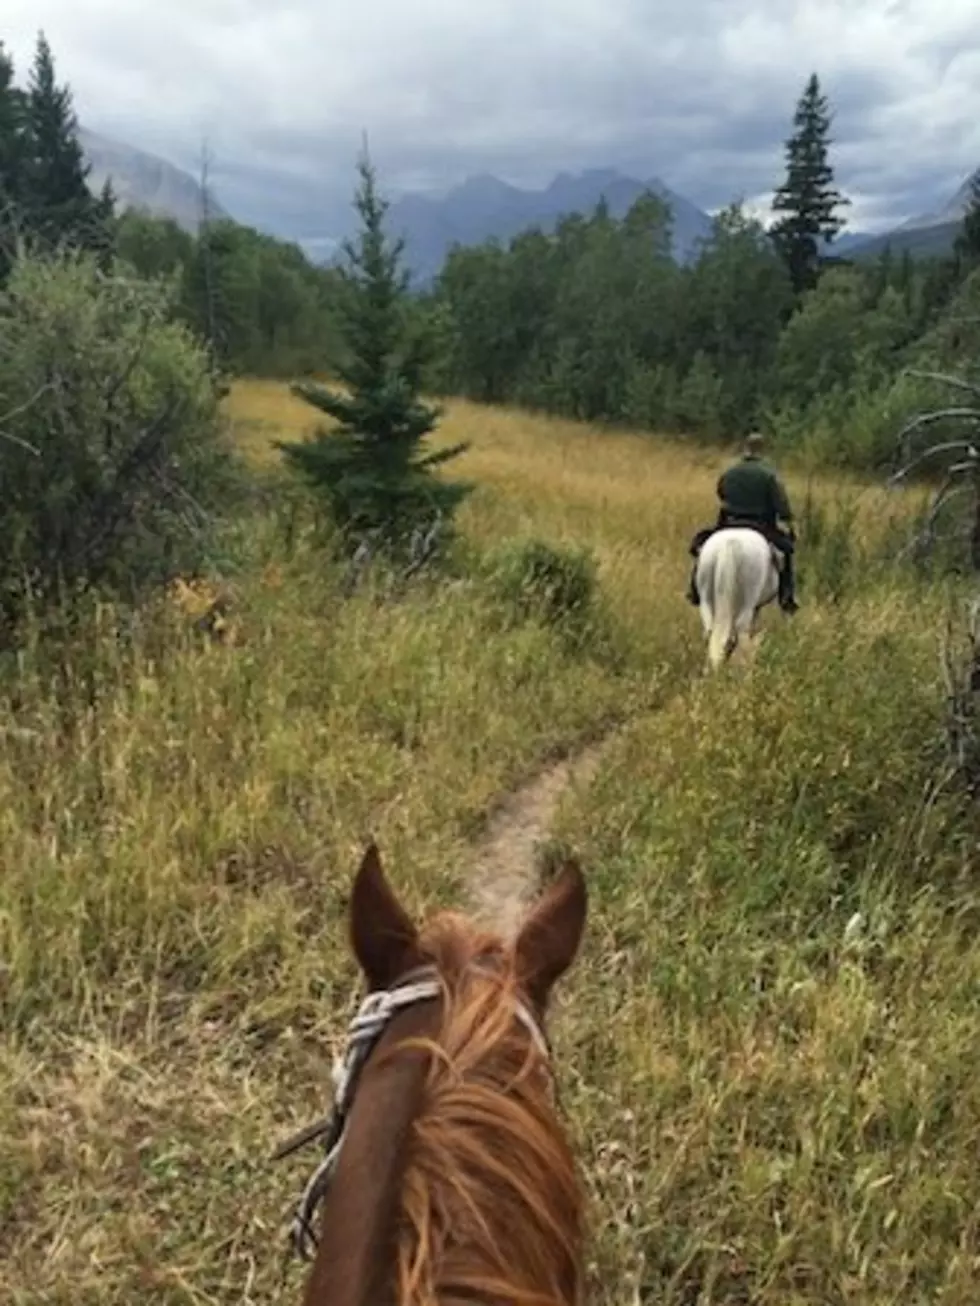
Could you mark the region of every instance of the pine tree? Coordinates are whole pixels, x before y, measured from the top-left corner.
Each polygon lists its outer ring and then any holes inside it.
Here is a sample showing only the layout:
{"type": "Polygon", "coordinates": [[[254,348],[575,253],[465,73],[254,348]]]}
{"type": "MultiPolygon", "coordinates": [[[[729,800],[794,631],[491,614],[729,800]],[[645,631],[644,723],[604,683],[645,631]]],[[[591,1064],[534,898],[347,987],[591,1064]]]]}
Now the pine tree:
{"type": "Polygon", "coordinates": [[[14,70],[12,61],[0,42],[0,285],[4,282],[10,266],[19,229],[24,199],[24,146],[25,110],[23,93],[13,84],[14,70]]]}
{"type": "Polygon", "coordinates": [[[439,519],[448,527],[456,509],[472,488],[468,483],[446,481],[433,475],[434,468],[463,452],[465,443],[432,452],[425,449],[427,435],[435,428],[441,409],[422,402],[421,391],[431,354],[431,334],[420,330],[412,318],[408,292],[408,274],[399,270],[404,241],[389,241],[383,226],[388,204],[378,196],[373,168],[365,152],[358,164],[360,183],[354,202],[363,226],[356,241],[343,244],[347,260],[338,304],[345,355],[335,370],[346,394],[311,384],[296,384],[293,391],[336,421],[335,429],[321,429],[311,441],[278,444],[284,456],[324,499],[331,518],[352,550],[368,534],[391,558],[405,557],[414,533],[439,519]]]}
{"type": "Polygon", "coordinates": [[[772,211],[785,215],[772,226],[771,236],[788,269],[795,291],[799,293],[815,285],[819,271],[821,245],[832,241],[845,224],[835,211],[850,202],[835,188],[833,170],[828,161],[829,133],[831,120],[827,98],[821,93],[818,78],[816,72],[809,78],[794,115],[794,134],[786,141],[787,178],[774,197],[772,211]]]}
{"type": "Polygon", "coordinates": [[[48,249],[63,243],[103,252],[108,236],[103,200],[92,195],[87,184],[89,168],[85,163],[69,87],[57,85],[53,56],[46,38],[40,33],[26,97],[26,130],[25,197],[26,219],[30,234],[48,249]]]}
{"type": "Polygon", "coordinates": [[[971,177],[969,199],[963,222],[954,242],[954,256],[962,267],[970,268],[980,262],[980,168],[971,177]]]}
{"type": "Polygon", "coordinates": [[[92,211],[93,225],[91,239],[87,242],[97,255],[100,266],[106,273],[110,270],[116,251],[116,240],[118,229],[118,217],[116,211],[117,200],[111,177],[107,176],[98,195],[94,200],[92,211]]]}

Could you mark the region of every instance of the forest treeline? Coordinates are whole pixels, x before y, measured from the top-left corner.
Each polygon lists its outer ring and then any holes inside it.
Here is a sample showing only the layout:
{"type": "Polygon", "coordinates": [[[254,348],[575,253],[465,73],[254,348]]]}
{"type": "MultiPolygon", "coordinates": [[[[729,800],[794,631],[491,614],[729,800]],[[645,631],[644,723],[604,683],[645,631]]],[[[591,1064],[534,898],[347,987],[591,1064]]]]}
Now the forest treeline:
{"type": "MultiPolygon", "coordinates": [[[[784,447],[806,443],[815,456],[839,464],[878,465],[889,451],[898,418],[920,399],[921,384],[908,371],[963,363],[976,339],[973,276],[980,254],[980,203],[969,215],[952,254],[922,260],[886,251],[874,260],[852,262],[833,255],[848,199],[837,189],[830,159],[830,108],[813,75],[799,100],[786,146],[786,176],[774,196],[774,222],[768,231],[735,203],[715,217],[711,235],[693,261],[681,267],[670,257],[670,211],[658,195],[644,195],[618,220],[601,201],[593,213],[566,216],[553,231],[529,230],[511,240],[452,250],[435,284],[406,298],[405,311],[431,340],[436,357],[425,378],[431,391],[493,403],[513,403],[578,418],[713,439],[735,438],[751,426],[763,424],[784,447]]],[[[74,243],[170,286],[171,314],[208,345],[213,360],[227,373],[304,376],[335,371],[343,347],[338,306],[346,288],[340,269],[314,265],[299,247],[229,220],[207,222],[194,234],[168,220],[132,210],[119,214],[109,187],[98,197],[89,193],[69,89],[57,83],[51,51],[41,36],[25,90],[15,87],[12,65],[0,45],[0,211],[5,219],[0,281],[11,264],[15,237],[34,249],[74,243]]]]}
{"type": "MultiPolygon", "coordinates": [[[[510,403],[580,419],[670,432],[708,440],[736,438],[752,425],[763,425],[781,447],[806,446],[816,460],[859,467],[879,466],[890,454],[903,416],[928,398],[909,371],[961,364],[973,336],[970,282],[980,251],[973,214],[951,255],[919,259],[887,249],[871,261],[834,257],[837,211],[820,216],[802,232],[767,229],[735,203],[716,216],[710,237],[690,264],[680,266],[670,257],[670,210],[658,196],[648,193],[618,220],[601,201],[593,213],[567,216],[550,232],[531,229],[508,241],[453,248],[436,283],[411,298],[411,309],[435,342],[437,361],[428,376],[433,391],[493,403],[510,403]]],[[[128,212],[117,223],[116,250],[143,275],[171,274],[180,278],[179,312],[214,345],[223,366],[232,371],[284,375],[331,371],[341,345],[334,308],[343,288],[334,269],[313,266],[300,249],[231,222],[216,223],[195,238],[163,220],[128,212]]],[[[789,178],[797,134],[787,144],[789,178]]]]}
{"type": "Polygon", "coordinates": [[[429,300],[444,332],[444,389],[488,402],[525,404],[575,418],[634,426],[711,439],[736,437],[754,425],[767,427],[778,446],[806,447],[816,459],[837,465],[878,466],[892,454],[899,421],[931,398],[917,371],[961,365],[977,342],[974,274],[980,255],[980,182],[975,183],[972,204],[950,256],[919,260],[887,249],[876,259],[856,262],[834,255],[848,200],[837,188],[830,158],[831,109],[814,73],[802,92],[785,147],[786,177],[774,192],[772,225],[767,229],[735,203],[719,213],[694,262],[679,267],[670,256],[670,211],[656,195],[643,195],[620,221],[601,203],[593,214],[568,216],[552,234],[528,230],[509,243],[453,250],[429,300]]]}
{"type": "MultiPolygon", "coordinates": [[[[897,422],[921,389],[906,376],[910,368],[957,364],[969,351],[972,259],[959,254],[922,260],[886,251],[871,261],[826,260],[814,287],[796,293],[785,265],[762,226],[733,205],[714,219],[712,235],[689,266],[678,266],[668,253],[670,213],[658,196],[645,196],[619,221],[601,203],[593,214],[566,217],[552,233],[530,230],[509,242],[453,249],[437,282],[413,300],[419,324],[436,339],[437,359],[429,378],[432,390],[489,403],[510,403],[590,421],[620,424],[713,440],[735,438],[753,425],[765,425],[781,445],[807,444],[830,463],[877,466],[890,450],[897,422]]],[[[116,250],[143,275],[177,279],[176,313],[213,345],[220,364],[230,373],[292,376],[333,371],[341,347],[336,308],[342,289],[335,269],[312,266],[299,248],[226,220],[195,237],[168,220],[129,211],[116,224],[116,250]]]]}

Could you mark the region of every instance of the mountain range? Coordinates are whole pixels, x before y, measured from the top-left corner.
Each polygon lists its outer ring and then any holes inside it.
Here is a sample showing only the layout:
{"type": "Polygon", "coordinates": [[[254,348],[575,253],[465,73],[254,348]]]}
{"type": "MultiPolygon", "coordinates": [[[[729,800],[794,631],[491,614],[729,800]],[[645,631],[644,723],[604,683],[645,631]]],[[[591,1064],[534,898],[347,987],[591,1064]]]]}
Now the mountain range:
{"type": "MultiPolygon", "coordinates": [[[[575,175],[562,171],[543,189],[520,188],[489,174],[471,176],[442,195],[408,192],[392,200],[387,217],[389,231],[405,239],[405,262],[418,286],[432,282],[453,244],[474,245],[494,237],[504,242],[531,226],[550,232],[564,214],[592,212],[603,196],[613,217],[622,217],[640,194],[650,189],[672,206],[672,251],[678,262],[688,262],[711,229],[711,216],[656,177],[643,182],[611,168],[594,168],[575,175]]],[[[79,136],[90,168],[89,185],[97,192],[109,175],[120,204],[175,219],[185,229],[196,230],[203,212],[204,196],[200,183],[189,173],[162,158],[82,128],[79,136]]],[[[879,254],[889,243],[894,251],[922,255],[948,252],[970,202],[972,175],[942,207],[916,216],[885,233],[843,232],[833,244],[836,254],[860,260],[879,254]]],[[[313,260],[328,262],[349,230],[327,233],[301,242],[313,260]]],[[[229,217],[209,187],[209,209],[212,217],[229,217]]]]}
{"type": "Polygon", "coordinates": [[[391,232],[404,237],[406,262],[419,282],[428,282],[437,275],[452,244],[473,245],[495,237],[503,242],[533,226],[550,233],[564,214],[577,213],[590,214],[603,196],[613,217],[621,219],[644,190],[652,191],[670,204],[672,212],[672,253],[679,262],[686,262],[696,253],[697,245],[711,233],[711,217],[656,177],[643,182],[610,168],[596,168],[574,175],[563,171],[541,190],[522,189],[487,174],[472,176],[440,197],[409,192],[391,203],[387,217],[391,232]]]}

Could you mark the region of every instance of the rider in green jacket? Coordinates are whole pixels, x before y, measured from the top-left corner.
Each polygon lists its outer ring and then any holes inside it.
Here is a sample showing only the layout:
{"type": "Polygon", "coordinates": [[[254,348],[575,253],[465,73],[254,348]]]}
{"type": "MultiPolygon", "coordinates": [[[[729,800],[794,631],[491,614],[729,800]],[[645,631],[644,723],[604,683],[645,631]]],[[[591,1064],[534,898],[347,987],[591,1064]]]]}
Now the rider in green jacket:
{"type": "Polygon", "coordinates": [[[700,601],[696,586],[697,558],[705,542],[716,530],[726,526],[750,526],[760,531],[783,555],[784,565],[780,572],[779,601],[784,613],[793,614],[798,608],[794,591],[793,558],[795,539],[792,529],[793,513],[786,491],[776,472],[760,457],[765,440],[759,432],[753,432],[747,437],[741,459],[722,474],[717,484],[716,490],[721,506],[716,526],[696,533],[690,551],[695,560],[688,593],[688,600],[696,606],[700,601]],[[778,523],[781,518],[788,524],[788,530],[781,530],[778,523]]]}

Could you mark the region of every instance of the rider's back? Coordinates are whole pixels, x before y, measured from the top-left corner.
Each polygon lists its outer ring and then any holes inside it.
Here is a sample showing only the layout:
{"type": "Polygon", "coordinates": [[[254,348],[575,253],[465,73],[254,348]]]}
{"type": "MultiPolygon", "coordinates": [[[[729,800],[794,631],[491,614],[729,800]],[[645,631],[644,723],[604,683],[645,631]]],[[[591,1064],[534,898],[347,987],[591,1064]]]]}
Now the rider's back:
{"type": "Polygon", "coordinates": [[[719,479],[718,491],[725,513],[731,517],[775,524],[781,508],[781,497],[778,479],[773,469],[758,458],[746,458],[729,468],[719,479]]]}

